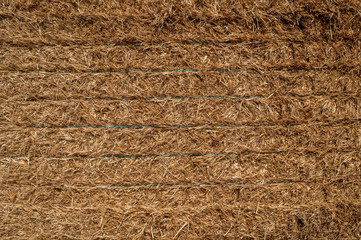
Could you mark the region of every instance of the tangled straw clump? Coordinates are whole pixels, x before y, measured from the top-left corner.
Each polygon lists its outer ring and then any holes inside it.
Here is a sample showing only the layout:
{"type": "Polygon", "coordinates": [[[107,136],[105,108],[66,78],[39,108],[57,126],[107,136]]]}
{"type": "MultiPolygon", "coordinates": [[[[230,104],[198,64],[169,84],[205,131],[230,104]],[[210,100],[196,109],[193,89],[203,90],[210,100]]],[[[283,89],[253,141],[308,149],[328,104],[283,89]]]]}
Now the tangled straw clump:
{"type": "Polygon", "coordinates": [[[3,0],[0,8],[0,238],[5,239],[313,239],[361,239],[361,233],[361,44],[361,4],[358,0],[330,1],[303,0],[299,1],[250,1],[216,0],[152,1],[148,0],[130,1],[101,0],[93,1],[3,0]]]}

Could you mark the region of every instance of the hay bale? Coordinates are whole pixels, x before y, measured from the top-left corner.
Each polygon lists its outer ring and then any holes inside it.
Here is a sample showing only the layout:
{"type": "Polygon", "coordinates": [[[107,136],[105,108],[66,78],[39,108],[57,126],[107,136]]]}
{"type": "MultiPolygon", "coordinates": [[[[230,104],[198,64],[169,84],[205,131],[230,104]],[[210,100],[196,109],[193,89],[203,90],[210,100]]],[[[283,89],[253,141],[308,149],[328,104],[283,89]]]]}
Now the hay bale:
{"type": "Polygon", "coordinates": [[[356,0],[336,1],[250,1],[217,0],[207,1],[186,0],[182,1],[120,1],[108,0],[86,1],[13,0],[3,2],[0,8],[0,111],[0,238],[5,239],[137,239],[170,238],[191,239],[361,239],[361,118],[361,27],[360,2],[356,0]]]}

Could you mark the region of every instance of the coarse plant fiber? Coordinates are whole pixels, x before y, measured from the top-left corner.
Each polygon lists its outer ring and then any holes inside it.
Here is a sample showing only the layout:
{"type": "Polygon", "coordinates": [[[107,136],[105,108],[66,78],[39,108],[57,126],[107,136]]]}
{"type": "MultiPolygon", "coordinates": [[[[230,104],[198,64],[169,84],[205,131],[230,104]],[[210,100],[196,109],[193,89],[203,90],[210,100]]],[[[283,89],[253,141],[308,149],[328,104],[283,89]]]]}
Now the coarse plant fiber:
{"type": "Polygon", "coordinates": [[[361,2],[357,0],[244,0],[169,0],[81,0],[0,0],[0,239],[361,239],[361,2]]]}

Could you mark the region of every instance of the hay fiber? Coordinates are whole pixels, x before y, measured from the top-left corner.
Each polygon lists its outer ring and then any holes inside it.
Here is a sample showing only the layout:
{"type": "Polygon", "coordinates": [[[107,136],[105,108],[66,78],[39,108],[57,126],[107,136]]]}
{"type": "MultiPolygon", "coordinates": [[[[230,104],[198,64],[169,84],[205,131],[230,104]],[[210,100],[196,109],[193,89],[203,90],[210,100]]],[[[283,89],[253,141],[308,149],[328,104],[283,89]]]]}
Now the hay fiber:
{"type": "Polygon", "coordinates": [[[2,0],[0,4],[0,239],[361,239],[361,2],[357,0],[302,0],[298,1],[250,0],[177,0],[93,0],[74,1],[30,0],[2,0]]]}

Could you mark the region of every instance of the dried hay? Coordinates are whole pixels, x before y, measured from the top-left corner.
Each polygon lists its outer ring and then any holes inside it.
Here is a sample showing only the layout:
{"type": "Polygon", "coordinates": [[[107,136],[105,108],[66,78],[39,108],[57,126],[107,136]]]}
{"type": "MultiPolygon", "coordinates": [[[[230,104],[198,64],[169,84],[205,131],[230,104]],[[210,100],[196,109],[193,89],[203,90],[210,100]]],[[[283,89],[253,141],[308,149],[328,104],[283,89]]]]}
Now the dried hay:
{"type": "Polygon", "coordinates": [[[334,1],[303,0],[299,1],[244,1],[222,0],[200,1],[193,0],[175,1],[148,0],[132,1],[99,0],[95,1],[3,0],[0,7],[0,238],[5,239],[264,239],[361,239],[361,233],[361,76],[361,3],[356,0],[334,1]]]}

